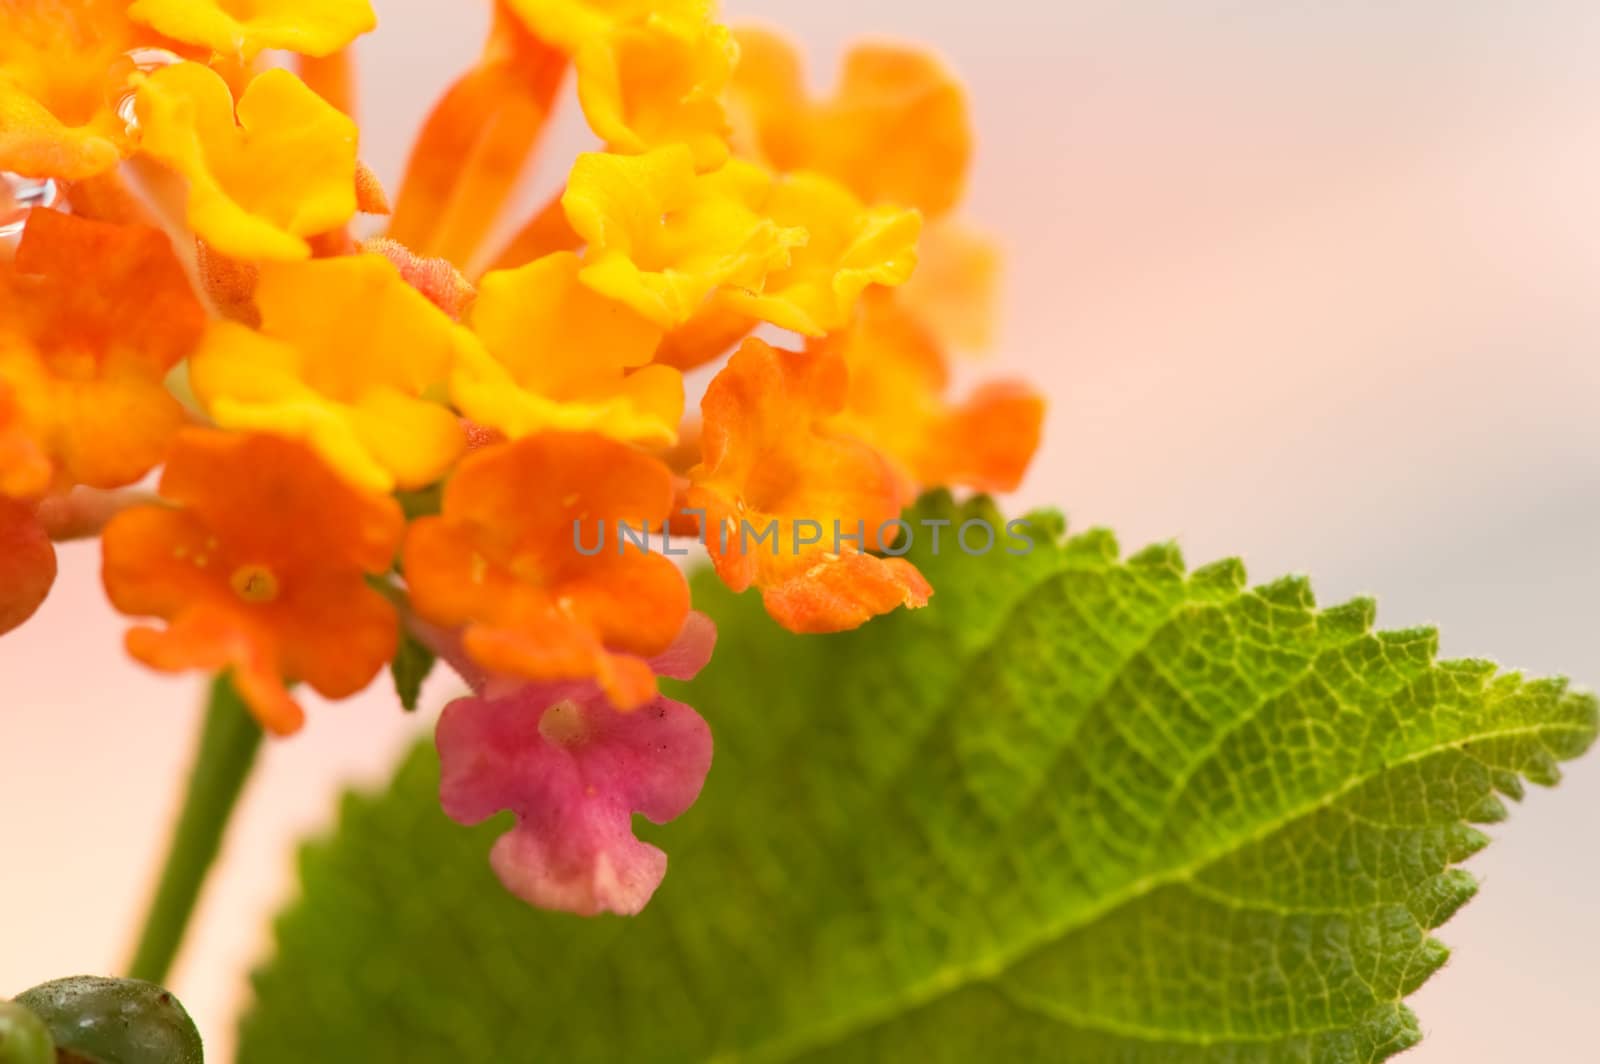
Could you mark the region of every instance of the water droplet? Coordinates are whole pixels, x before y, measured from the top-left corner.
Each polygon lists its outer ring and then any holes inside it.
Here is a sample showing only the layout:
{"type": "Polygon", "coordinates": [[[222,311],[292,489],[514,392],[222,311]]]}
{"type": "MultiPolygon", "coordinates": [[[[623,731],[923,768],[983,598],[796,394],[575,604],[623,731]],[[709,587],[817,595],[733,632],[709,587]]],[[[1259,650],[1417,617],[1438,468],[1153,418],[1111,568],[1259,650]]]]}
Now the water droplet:
{"type": "Polygon", "coordinates": [[[0,172],[0,238],[15,236],[21,232],[31,211],[36,208],[49,208],[57,201],[59,190],[55,182],[47,178],[32,178],[9,172],[0,172]]]}
{"type": "Polygon", "coordinates": [[[183,62],[182,57],[168,50],[154,47],[140,47],[129,50],[114,60],[107,73],[111,107],[129,134],[136,133],[138,125],[135,103],[137,94],[136,75],[146,75],[165,67],[183,62]]]}

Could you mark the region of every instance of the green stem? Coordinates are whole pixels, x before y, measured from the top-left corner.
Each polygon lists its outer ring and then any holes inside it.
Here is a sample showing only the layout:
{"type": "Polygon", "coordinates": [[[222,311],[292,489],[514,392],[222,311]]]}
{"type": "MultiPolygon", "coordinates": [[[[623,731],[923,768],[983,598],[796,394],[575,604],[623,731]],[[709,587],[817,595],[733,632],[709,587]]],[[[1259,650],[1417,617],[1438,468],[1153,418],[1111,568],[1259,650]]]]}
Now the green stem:
{"type": "Polygon", "coordinates": [[[165,980],[180,946],[208,871],[218,854],[225,829],[257,755],[263,733],[225,674],[214,682],[181,813],[172,836],[158,888],[147,912],[144,925],[128,975],[160,984],[165,980]]]}

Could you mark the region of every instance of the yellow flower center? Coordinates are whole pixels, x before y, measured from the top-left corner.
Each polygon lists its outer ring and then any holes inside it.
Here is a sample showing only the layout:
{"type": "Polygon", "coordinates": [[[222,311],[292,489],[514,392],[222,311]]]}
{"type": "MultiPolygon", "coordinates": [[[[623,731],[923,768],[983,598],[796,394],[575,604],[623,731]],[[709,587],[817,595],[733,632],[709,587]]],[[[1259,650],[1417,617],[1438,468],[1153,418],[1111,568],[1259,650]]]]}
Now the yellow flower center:
{"type": "Polygon", "coordinates": [[[231,586],[239,597],[246,602],[258,604],[270,603],[276,599],[280,592],[280,584],[275,574],[266,566],[255,564],[247,564],[239,567],[234,571],[230,579],[231,586]]]}
{"type": "Polygon", "coordinates": [[[565,700],[548,709],[540,718],[538,728],[541,735],[547,740],[558,745],[573,746],[582,742],[587,738],[588,730],[581,707],[569,700],[565,700]]]}

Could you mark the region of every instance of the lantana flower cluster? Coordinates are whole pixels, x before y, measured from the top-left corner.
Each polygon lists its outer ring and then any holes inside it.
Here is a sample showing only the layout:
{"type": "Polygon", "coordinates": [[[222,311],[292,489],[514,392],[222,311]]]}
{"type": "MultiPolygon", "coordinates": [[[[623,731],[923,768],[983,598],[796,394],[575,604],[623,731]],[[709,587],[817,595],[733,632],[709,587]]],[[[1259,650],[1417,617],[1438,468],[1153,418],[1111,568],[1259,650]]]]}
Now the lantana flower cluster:
{"type": "Polygon", "coordinates": [[[664,822],[693,804],[711,762],[711,731],[693,710],[658,693],[658,677],[690,678],[708,661],[715,637],[674,558],[615,542],[618,526],[698,533],[719,576],[735,591],[755,588],[775,621],[796,633],[836,632],[929,600],[934,588],[886,542],[903,507],[927,486],[1013,489],[1037,445],[1042,403],[1029,387],[1005,381],[950,399],[949,352],[985,344],[996,261],[989,244],[957,218],[973,140],[963,91],[936,57],[896,45],[856,47],[829,94],[811,94],[794,48],[767,30],[729,30],[708,0],[497,0],[485,49],[427,115],[393,199],[363,162],[353,103],[353,43],[377,24],[367,0],[3,0],[0,12],[0,438],[0,633],[24,623],[55,578],[54,540],[100,535],[109,601],[138,622],[126,650],[154,670],[226,672],[265,730],[285,736],[302,726],[301,688],[335,700],[363,691],[410,639],[452,664],[474,692],[446,708],[437,729],[445,811],[469,824],[508,808],[518,823],[495,847],[492,863],[507,887],[536,905],[583,913],[639,911],[663,878],[666,855],[632,836],[633,813],[664,822]],[[560,98],[572,88],[599,146],[572,161],[560,193],[517,227],[509,206],[560,98]],[[800,521],[862,531],[795,547],[800,521]],[[686,415],[684,375],[706,367],[699,413],[686,415]],[[752,524],[776,530],[780,550],[741,534],[752,524]]]}

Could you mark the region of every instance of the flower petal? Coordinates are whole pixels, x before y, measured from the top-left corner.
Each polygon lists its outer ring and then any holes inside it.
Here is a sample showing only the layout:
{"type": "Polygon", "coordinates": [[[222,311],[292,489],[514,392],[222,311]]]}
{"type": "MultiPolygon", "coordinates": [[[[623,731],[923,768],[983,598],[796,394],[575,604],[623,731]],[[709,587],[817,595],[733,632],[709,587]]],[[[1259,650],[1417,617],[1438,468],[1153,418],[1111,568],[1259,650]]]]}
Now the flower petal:
{"type": "Polygon", "coordinates": [[[942,63],[927,53],[897,45],[859,45],[845,57],[838,86],[832,98],[815,104],[804,97],[799,61],[783,39],[761,30],[742,29],[735,33],[745,58],[734,75],[733,96],[757,153],[781,171],[812,170],[841,181],[868,204],[894,203],[919,209],[932,218],[948,211],[961,199],[972,149],[971,122],[963,89],[942,63]]]}
{"type": "Polygon", "coordinates": [[[393,499],[360,493],[345,484],[302,444],[269,436],[189,430],[181,435],[162,478],[163,506],[139,506],[117,513],[103,532],[105,586],[113,604],[125,614],[163,618],[166,628],[137,627],[128,634],[128,650],[149,666],[166,671],[232,669],[241,693],[267,728],[281,733],[297,729],[304,715],[287,692],[287,681],[301,680],[328,698],[346,697],[365,686],[395,651],[398,624],[393,607],[366,583],[366,576],[388,570],[402,534],[403,518],[393,499]]]}
{"type": "Polygon", "coordinates": [[[558,252],[515,270],[495,271],[483,276],[470,324],[483,345],[458,361],[451,382],[452,394],[464,415],[516,438],[545,429],[598,432],[616,439],[654,445],[671,444],[684,405],[681,375],[666,366],[646,366],[659,342],[661,330],[629,308],[580,284],[578,258],[570,252],[558,252]]]}
{"type": "Polygon", "coordinates": [[[630,820],[635,811],[660,824],[679,816],[698,797],[712,757],[710,728],[690,707],[660,696],[633,713],[620,712],[594,696],[551,700],[553,691],[533,683],[499,699],[466,698],[447,705],[435,733],[441,762],[441,800],[447,814],[464,823],[475,823],[504,808],[516,813],[518,825],[493,848],[490,861],[507,888],[534,905],[590,915],[605,911],[631,915],[641,910],[661,881],[666,865],[665,853],[634,838],[630,820]]]}
{"type": "Polygon", "coordinates": [[[580,279],[591,288],[625,304],[665,330],[687,322],[717,287],[759,288],[769,272],[789,263],[790,249],[805,242],[803,230],[782,228],[759,213],[770,189],[770,177],[758,167],[735,160],[712,174],[697,175],[689,148],[677,144],[632,157],[590,152],[577,157],[562,202],[571,225],[587,242],[580,279]]]}
{"type": "Polygon", "coordinates": [[[459,419],[430,397],[441,389],[460,350],[476,341],[402,277],[397,268],[382,255],[364,254],[303,262],[262,265],[256,299],[263,319],[259,333],[230,322],[214,322],[190,365],[196,395],[222,427],[267,431],[308,440],[351,481],[374,490],[421,487],[438,479],[465,449],[459,419]]]}
{"type": "Polygon", "coordinates": [[[719,575],[733,591],[758,586],[773,618],[796,631],[843,631],[902,604],[911,609],[926,603],[930,588],[907,562],[866,557],[861,552],[879,549],[906,499],[902,482],[879,453],[861,441],[834,433],[827,426],[847,400],[848,376],[844,362],[832,351],[785,352],[750,338],[711,383],[703,400],[702,463],[690,471],[689,505],[704,514],[705,544],[719,575]]]}
{"type": "Polygon", "coordinates": [[[387,234],[423,256],[444,258],[471,272],[479,247],[513,191],[544,130],[567,67],[566,56],[535,39],[498,8],[490,40],[480,61],[448,89],[427,118],[412,149],[387,234]]]}
{"type": "Polygon", "coordinates": [[[641,659],[667,650],[682,627],[689,608],[687,582],[666,556],[622,547],[619,527],[660,527],[674,502],[671,473],[654,458],[600,436],[544,433],[470,454],[445,487],[440,515],[413,521],[402,558],[414,609],[422,619],[447,628],[467,626],[462,640],[471,657],[489,671],[538,680],[596,679],[619,706],[635,706],[654,693],[654,674],[641,659]]]}
{"type": "Polygon", "coordinates": [[[128,7],[129,17],[173,39],[206,47],[225,56],[240,56],[248,61],[265,49],[280,49],[317,57],[329,56],[378,25],[369,0],[252,0],[244,5],[230,0],[134,0],[128,7]]]}
{"type": "Polygon", "coordinates": [[[953,405],[945,397],[949,377],[944,356],[930,332],[888,292],[874,292],[862,301],[858,317],[848,330],[812,346],[837,351],[849,369],[849,397],[842,412],[830,423],[838,431],[860,437],[890,458],[905,480],[907,493],[933,486],[964,486],[990,492],[1015,490],[1038,447],[1044,415],[1044,402],[1035,390],[1021,382],[1001,381],[984,384],[965,402],[953,405]]]}
{"type": "Polygon", "coordinates": [[[38,520],[34,505],[0,495],[0,636],[15,628],[32,616],[47,596],[56,576],[57,566],[55,550],[38,520]]]}
{"type": "Polygon", "coordinates": [[[304,238],[343,226],[356,212],[356,127],[351,119],[326,102],[286,69],[272,69],[252,79],[239,98],[236,109],[226,82],[212,70],[195,63],[182,63],[159,69],[142,82],[135,100],[143,151],[188,178],[188,222],[197,234],[227,256],[250,261],[289,260],[308,258],[312,251],[304,238]]]}
{"type": "Polygon", "coordinates": [[[668,145],[681,144],[688,146],[699,170],[715,169],[727,159],[729,126],[722,99],[739,53],[730,31],[709,18],[709,9],[676,11],[669,5],[636,19],[611,23],[606,32],[587,39],[576,55],[579,99],[591,128],[614,152],[637,153],[668,145]]]}
{"type": "Polygon", "coordinates": [[[76,181],[109,171],[120,162],[127,144],[125,124],[116,114],[117,92],[113,68],[120,54],[134,45],[139,32],[127,19],[122,0],[53,0],[49,3],[13,2],[0,6],[0,169],[32,177],[76,181]]]}
{"type": "Polygon", "coordinates": [[[842,184],[813,173],[796,173],[777,180],[761,211],[781,227],[805,230],[809,237],[804,245],[794,250],[789,264],[768,274],[760,290],[731,288],[725,294],[729,307],[807,336],[819,336],[841,328],[849,322],[857,298],[869,285],[894,286],[907,281],[917,263],[917,244],[923,222],[918,212],[889,205],[865,208],[842,184]]]}

